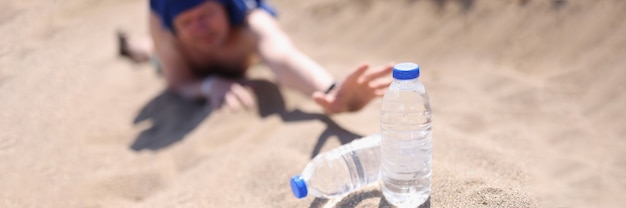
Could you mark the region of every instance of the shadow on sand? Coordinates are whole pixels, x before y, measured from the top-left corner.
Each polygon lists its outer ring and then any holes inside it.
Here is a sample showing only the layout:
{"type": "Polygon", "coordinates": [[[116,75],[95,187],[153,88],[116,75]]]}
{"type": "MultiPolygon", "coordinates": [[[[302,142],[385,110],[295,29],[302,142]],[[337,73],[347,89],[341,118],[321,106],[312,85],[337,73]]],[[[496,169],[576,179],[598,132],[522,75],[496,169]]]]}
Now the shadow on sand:
{"type": "MultiPolygon", "coordinates": [[[[333,205],[331,205],[332,207],[343,208],[348,208],[361,207],[365,204],[361,204],[368,199],[367,205],[374,205],[373,202],[378,202],[378,208],[391,208],[395,207],[387,202],[383,196],[381,191],[378,189],[376,190],[363,191],[359,191],[350,194],[341,199],[340,201],[333,205]]],[[[316,208],[329,207],[329,200],[325,199],[317,198],[311,203],[310,208],[316,208]]],[[[430,198],[428,198],[426,202],[416,208],[430,208],[430,198]]]]}
{"type": "MultiPolygon", "coordinates": [[[[133,151],[149,150],[156,151],[167,147],[184,139],[186,135],[196,128],[202,121],[209,117],[213,109],[208,106],[206,102],[200,101],[193,101],[185,99],[169,91],[164,91],[145,105],[139,112],[133,122],[136,125],[145,121],[149,121],[153,124],[149,128],[141,132],[130,147],[133,151]]],[[[340,140],[342,145],[362,136],[344,129],[327,116],[323,114],[307,113],[297,109],[292,111],[287,111],[284,99],[279,89],[274,83],[264,80],[252,80],[245,83],[253,90],[256,97],[259,116],[264,117],[277,114],[281,117],[284,122],[290,122],[312,120],[319,120],[326,124],[327,128],[318,136],[317,142],[312,152],[311,157],[312,158],[319,153],[321,148],[330,137],[335,136],[340,140]]]]}

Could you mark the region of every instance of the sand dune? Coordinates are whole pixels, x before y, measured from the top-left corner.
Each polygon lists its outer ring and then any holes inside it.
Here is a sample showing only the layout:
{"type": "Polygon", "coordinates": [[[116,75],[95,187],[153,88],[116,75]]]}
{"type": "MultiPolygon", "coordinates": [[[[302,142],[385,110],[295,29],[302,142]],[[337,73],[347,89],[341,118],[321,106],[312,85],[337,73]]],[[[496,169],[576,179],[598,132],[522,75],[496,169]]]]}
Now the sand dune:
{"type": "MultiPolygon", "coordinates": [[[[374,187],[331,201],[309,198],[297,201],[291,194],[287,179],[300,171],[315,154],[379,130],[378,100],[360,112],[327,117],[307,97],[272,84],[272,75],[262,66],[255,67],[251,72],[258,108],[237,114],[224,110],[212,110],[202,103],[186,101],[163,90],[163,82],[150,66],[135,66],[115,56],[114,30],[121,28],[136,36],[146,35],[146,2],[137,0],[43,1],[0,1],[0,153],[0,207],[387,207],[378,188],[374,187]]],[[[434,110],[434,167],[433,190],[429,207],[624,207],[622,198],[626,192],[626,93],[626,12],[626,2],[618,0],[574,1],[400,0],[331,0],[301,1],[273,0],[280,13],[279,20],[296,44],[340,78],[358,63],[365,61],[377,65],[393,61],[414,61],[422,66],[423,81],[429,90],[434,110]]]]}

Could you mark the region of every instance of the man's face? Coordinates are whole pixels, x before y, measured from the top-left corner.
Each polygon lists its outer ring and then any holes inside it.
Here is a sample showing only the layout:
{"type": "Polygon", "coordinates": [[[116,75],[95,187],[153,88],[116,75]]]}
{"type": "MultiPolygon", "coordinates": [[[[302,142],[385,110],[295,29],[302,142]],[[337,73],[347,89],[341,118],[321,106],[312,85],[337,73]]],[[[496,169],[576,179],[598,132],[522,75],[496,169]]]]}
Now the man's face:
{"type": "Polygon", "coordinates": [[[174,20],[174,28],[179,39],[185,44],[204,51],[210,51],[215,49],[226,41],[229,31],[229,24],[225,8],[219,3],[212,1],[206,1],[205,3],[181,13],[174,20]]]}

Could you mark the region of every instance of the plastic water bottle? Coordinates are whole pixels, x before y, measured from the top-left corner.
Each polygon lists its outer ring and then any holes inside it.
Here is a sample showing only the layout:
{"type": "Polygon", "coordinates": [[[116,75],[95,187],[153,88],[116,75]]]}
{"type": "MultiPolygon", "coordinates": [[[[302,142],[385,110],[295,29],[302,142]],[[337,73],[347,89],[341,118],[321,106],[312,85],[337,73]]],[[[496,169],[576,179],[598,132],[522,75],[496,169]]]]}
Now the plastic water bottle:
{"type": "Polygon", "coordinates": [[[432,166],[432,145],[431,108],[428,95],[423,84],[418,79],[420,72],[419,65],[412,63],[401,63],[394,66],[393,71],[394,80],[383,98],[381,109],[381,184],[383,195],[389,203],[399,207],[417,207],[426,201],[430,195],[432,166]]]}
{"type": "Polygon", "coordinates": [[[327,152],[318,155],[310,162],[306,166],[302,174],[292,177],[290,182],[293,194],[298,198],[303,198],[309,195],[321,198],[330,198],[339,197],[345,195],[368,185],[379,181],[380,169],[380,134],[376,134],[360,139],[358,139],[327,152]]]}

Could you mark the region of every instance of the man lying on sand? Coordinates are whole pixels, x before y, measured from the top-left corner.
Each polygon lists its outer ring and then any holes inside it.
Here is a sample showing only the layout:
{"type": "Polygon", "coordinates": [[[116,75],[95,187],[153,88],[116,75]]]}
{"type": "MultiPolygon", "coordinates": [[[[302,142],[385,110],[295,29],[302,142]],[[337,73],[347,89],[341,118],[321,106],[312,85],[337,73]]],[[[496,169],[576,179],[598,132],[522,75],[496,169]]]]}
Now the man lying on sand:
{"type": "Polygon", "coordinates": [[[246,72],[253,63],[255,57],[260,58],[272,71],[280,84],[297,90],[308,95],[329,114],[356,111],[361,109],[373,99],[383,95],[390,82],[387,78],[393,67],[389,65],[367,73],[368,65],[361,65],[339,83],[322,67],[295,47],[276,21],[274,10],[262,0],[150,0],[151,13],[149,23],[154,49],[142,50],[127,42],[125,36],[120,36],[120,53],[136,61],[146,61],[152,57],[158,64],[166,80],[168,88],[189,99],[204,98],[208,99],[213,107],[220,107],[224,103],[233,110],[254,106],[252,97],[248,91],[244,89],[246,72]]]}

